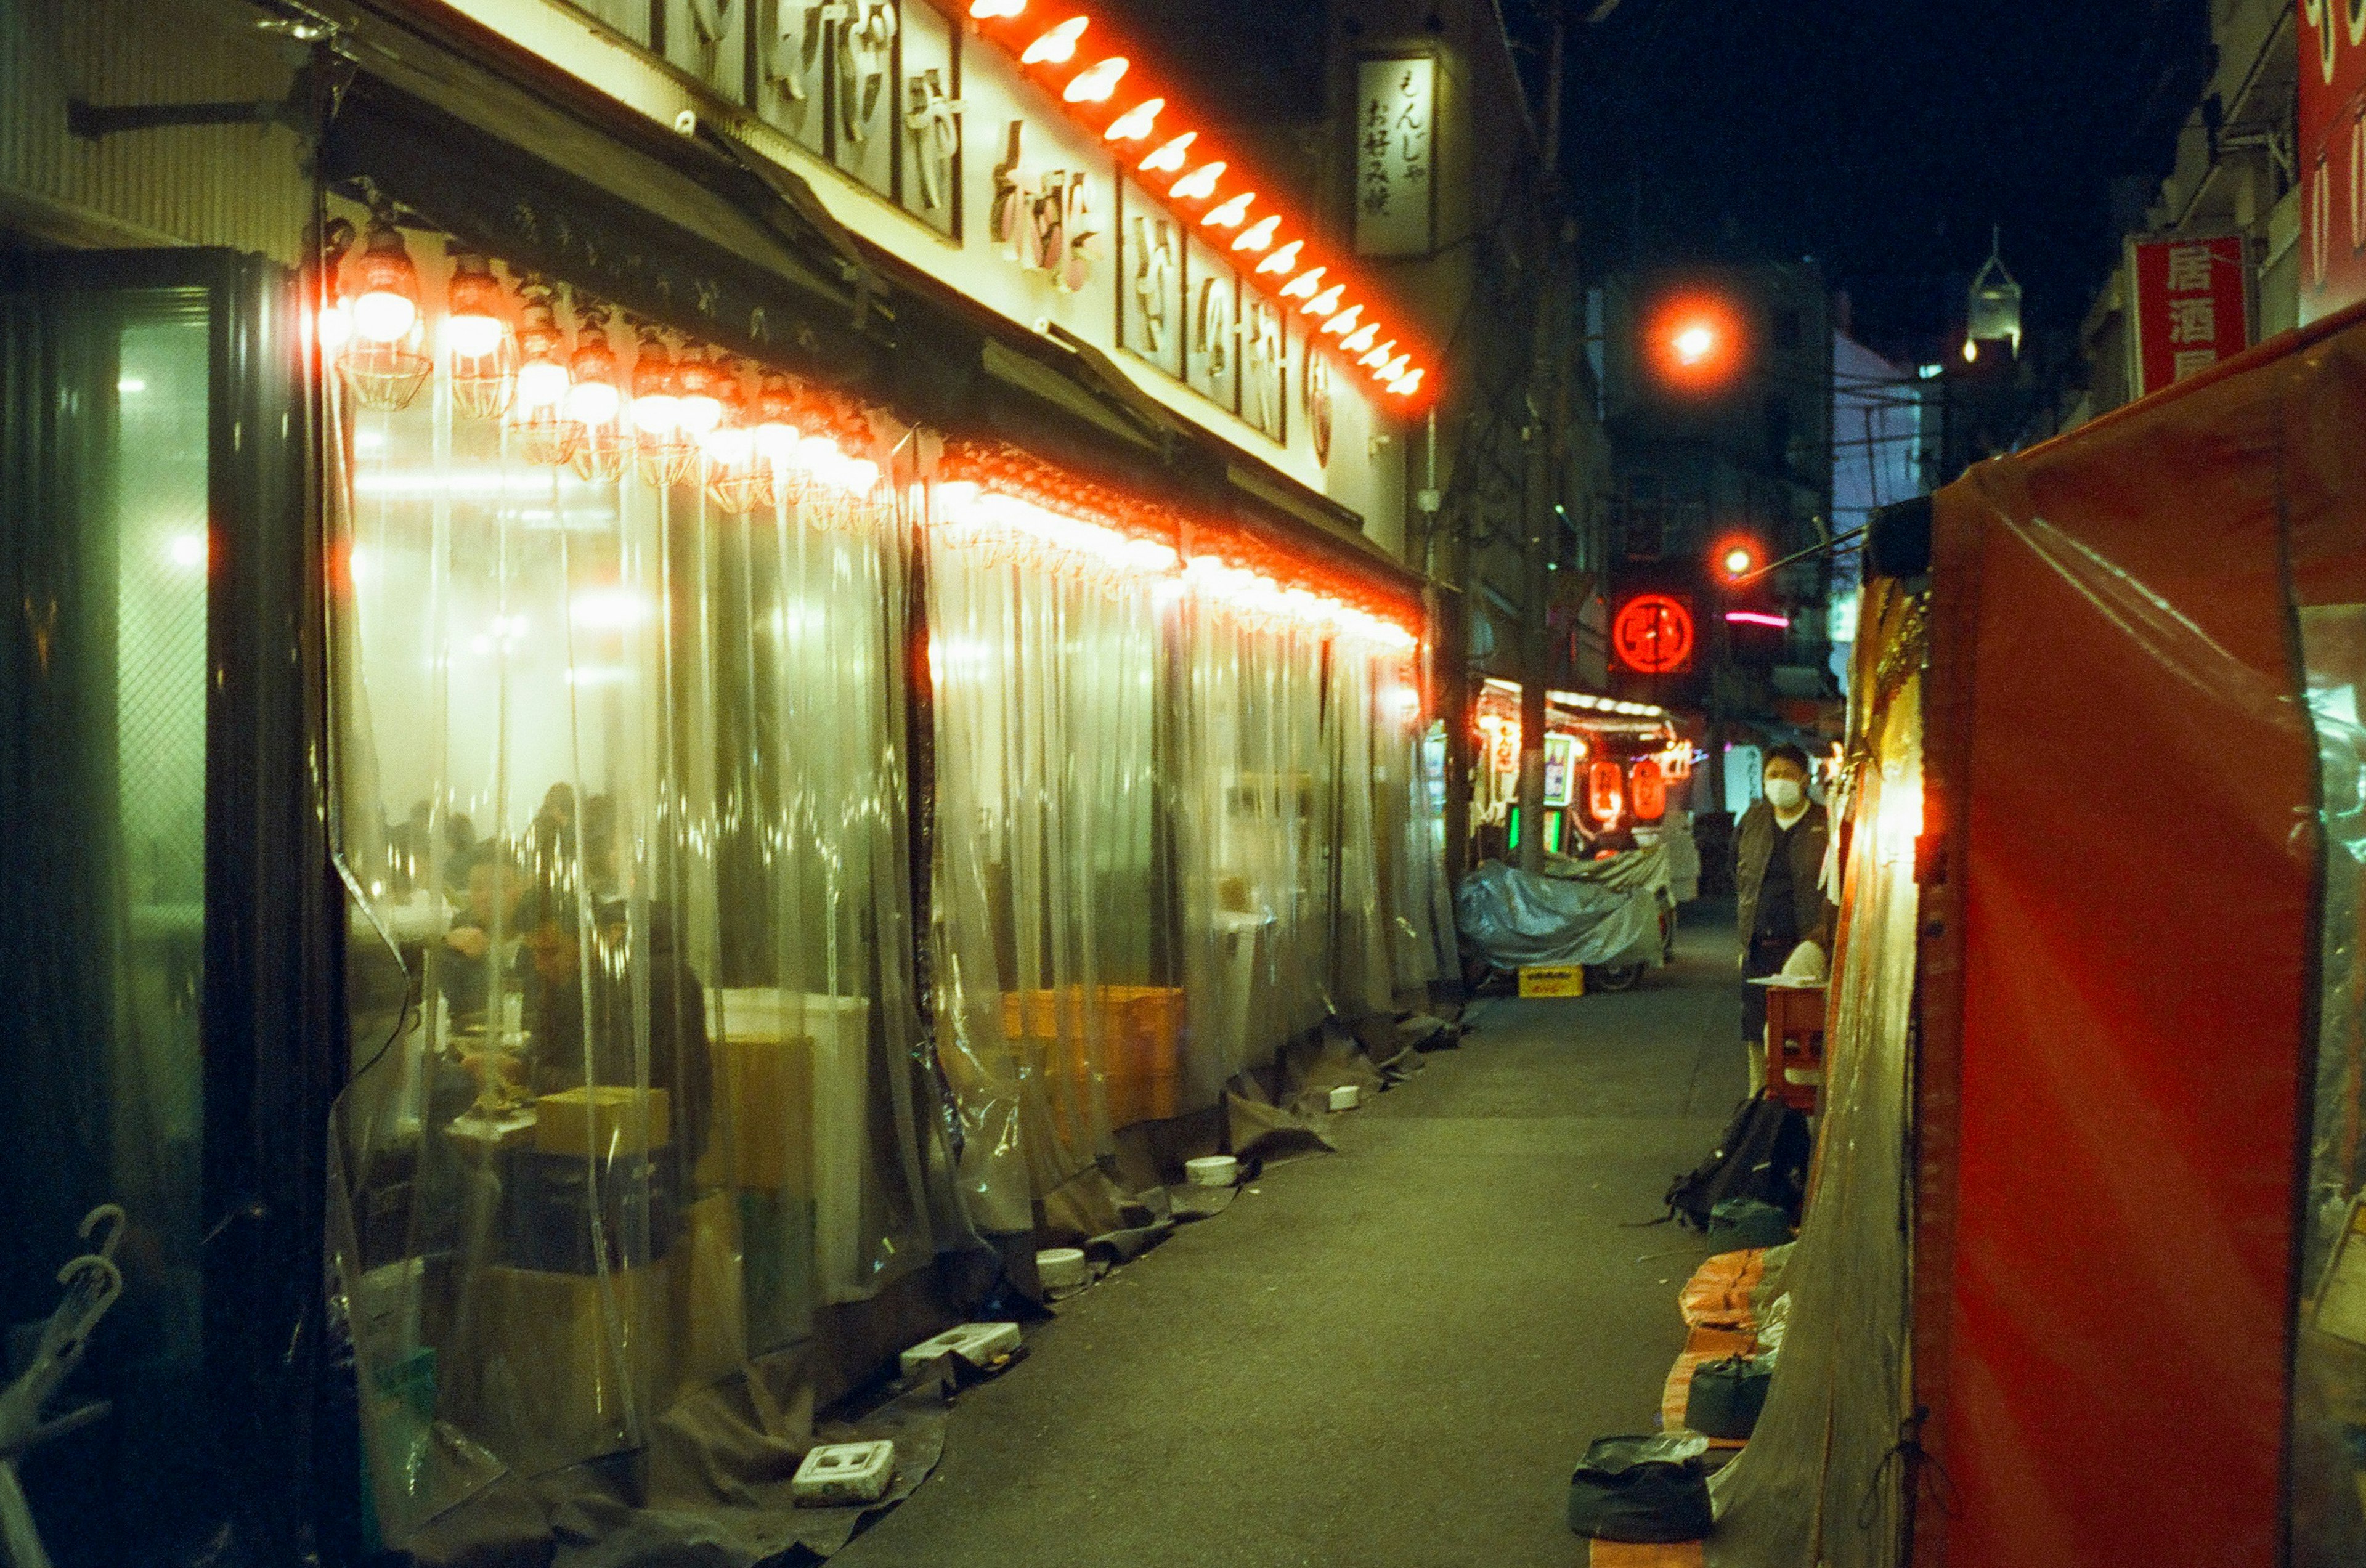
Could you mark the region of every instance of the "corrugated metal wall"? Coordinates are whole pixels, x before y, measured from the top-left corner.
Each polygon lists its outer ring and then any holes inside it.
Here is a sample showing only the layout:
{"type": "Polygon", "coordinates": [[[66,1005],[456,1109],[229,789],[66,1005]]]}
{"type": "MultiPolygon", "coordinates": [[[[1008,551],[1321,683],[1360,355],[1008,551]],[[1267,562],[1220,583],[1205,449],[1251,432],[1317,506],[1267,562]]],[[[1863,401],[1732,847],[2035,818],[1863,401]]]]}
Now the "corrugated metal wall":
{"type": "Polygon", "coordinates": [[[23,229],[44,240],[80,244],[201,243],[259,252],[292,264],[299,252],[310,208],[300,140],[287,129],[249,125],[150,130],[84,141],[68,132],[65,105],[71,96],[107,106],[270,99],[285,95],[304,48],[255,28],[262,14],[239,0],[0,0],[0,225],[23,229]]]}

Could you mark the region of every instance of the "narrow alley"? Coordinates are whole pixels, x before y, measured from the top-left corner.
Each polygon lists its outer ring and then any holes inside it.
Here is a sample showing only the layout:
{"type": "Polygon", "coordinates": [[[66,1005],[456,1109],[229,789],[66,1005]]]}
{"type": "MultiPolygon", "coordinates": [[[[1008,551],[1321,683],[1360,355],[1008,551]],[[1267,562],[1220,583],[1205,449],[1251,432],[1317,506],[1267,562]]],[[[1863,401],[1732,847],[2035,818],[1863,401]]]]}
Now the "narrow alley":
{"type": "Polygon", "coordinates": [[[1627,1228],[1655,1214],[1669,1178],[1703,1157],[1745,1086],[1736,1033],[1730,905],[1710,901],[1688,908],[1675,963],[1630,991],[1569,1001],[1481,999],[1461,1049],[1431,1055],[1411,1082],[1333,1122],[1340,1153],[1272,1167],[1221,1218],[1193,1226],[1071,1303],[1032,1339],[1030,1361],[963,1396],[931,1481],[836,1559],[850,1568],[919,1568],[1001,1562],[1038,1568],[1273,1568],[1311,1563],[1520,1568],[1577,1560],[1561,1511],[1572,1456],[1599,1433],[1651,1430],[1668,1366],[1684,1339],[1673,1298],[1709,1245],[1677,1227],[1627,1228]]]}

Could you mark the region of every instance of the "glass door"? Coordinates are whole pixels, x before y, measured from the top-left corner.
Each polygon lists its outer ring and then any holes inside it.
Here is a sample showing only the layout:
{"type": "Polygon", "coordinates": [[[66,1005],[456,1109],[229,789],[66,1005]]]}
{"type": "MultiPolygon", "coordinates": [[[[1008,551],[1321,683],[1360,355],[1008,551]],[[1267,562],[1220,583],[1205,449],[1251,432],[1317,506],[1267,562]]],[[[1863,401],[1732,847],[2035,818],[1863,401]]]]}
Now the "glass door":
{"type": "MultiPolygon", "coordinates": [[[[174,1561],[219,1530],[254,1478],[236,1474],[259,1393],[232,1343],[286,1312],[243,1313],[225,1266],[249,1267],[282,1206],[258,1178],[254,1097],[242,1088],[234,1114],[216,1114],[254,1043],[253,1009],[237,1022],[250,1036],[227,1051],[224,983],[247,984],[242,926],[254,902],[232,895],[238,869],[267,863],[257,811],[226,812],[218,781],[234,771],[247,796],[270,796],[270,774],[299,770],[299,747],[280,762],[257,745],[228,769],[220,740],[228,720],[253,738],[255,679],[241,638],[224,633],[231,578],[275,570],[237,478],[267,445],[250,434],[256,408],[227,369],[236,276],[259,270],[214,253],[0,259],[0,961],[14,1003],[0,1036],[0,1324],[8,1329],[5,1381],[20,1371],[60,1297],[59,1268],[88,1247],[77,1227],[98,1204],[119,1205],[123,1227],[111,1250],[122,1290],[50,1414],[104,1399],[110,1413],[18,1461],[30,1511],[58,1566],[174,1561]]],[[[286,872],[301,872],[300,845],[281,843],[286,872]]]]}

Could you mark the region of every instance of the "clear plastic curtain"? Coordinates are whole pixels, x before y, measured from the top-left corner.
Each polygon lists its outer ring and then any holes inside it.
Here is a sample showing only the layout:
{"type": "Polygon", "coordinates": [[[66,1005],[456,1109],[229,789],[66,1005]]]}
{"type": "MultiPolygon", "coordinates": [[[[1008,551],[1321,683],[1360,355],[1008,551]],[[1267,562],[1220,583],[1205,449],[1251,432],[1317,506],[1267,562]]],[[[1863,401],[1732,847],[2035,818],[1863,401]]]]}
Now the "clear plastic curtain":
{"type": "Polygon", "coordinates": [[[1372,781],[1379,879],[1384,902],[1385,941],[1397,991],[1414,990],[1434,981],[1441,972],[1436,910],[1444,882],[1443,846],[1423,763],[1424,705],[1414,655],[1391,653],[1374,657],[1372,781]]]}
{"type": "Polygon", "coordinates": [[[1269,1060],[1286,1041],[1326,1017],[1331,863],[1316,784],[1333,773],[1323,750],[1324,643],[1303,627],[1249,615],[1194,592],[1181,599],[1174,638],[1177,755],[1171,791],[1180,908],[1179,940],[1193,1045],[1187,1073],[1193,1105],[1213,1104],[1223,1083],[1245,1068],[1269,1060]]]}
{"type": "Polygon", "coordinates": [[[1362,639],[1335,638],[1328,659],[1329,692],[1325,705],[1326,757],[1335,790],[1331,838],[1335,846],[1333,983],[1330,996],[1335,1010],[1348,1019],[1391,1012],[1396,982],[1390,939],[1394,917],[1384,877],[1381,794],[1389,773],[1381,750],[1382,727],[1378,708],[1383,678],[1381,651],[1362,639]]]}
{"type": "Polygon", "coordinates": [[[1073,567],[1030,549],[936,529],[929,556],[930,642],[937,742],[938,828],[936,877],[940,1051],[963,1124],[962,1183],[979,1229],[1007,1233],[1031,1229],[1034,1202],[1093,1164],[1117,1127],[1175,1113],[1178,1104],[1180,993],[1165,976],[1155,838],[1159,599],[1150,582],[1073,567]]]}
{"type": "MultiPolygon", "coordinates": [[[[935,1097],[913,997],[902,758],[903,523],[883,491],[862,501],[803,479],[753,514],[727,514],[695,479],[557,465],[440,351],[407,407],[364,408],[332,372],[331,510],[343,567],[333,635],[341,853],[355,896],[348,977],[355,1074],[332,1129],[332,1255],[355,1339],[376,1522],[389,1544],[505,1472],[534,1473],[644,1445],[668,1407],[814,1334],[820,1306],[865,1297],[933,1253],[929,1183],[935,1097]]],[[[415,241],[430,322],[438,318],[445,270],[415,241]]],[[[578,343],[606,331],[603,316],[560,314],[578,343]]]]}

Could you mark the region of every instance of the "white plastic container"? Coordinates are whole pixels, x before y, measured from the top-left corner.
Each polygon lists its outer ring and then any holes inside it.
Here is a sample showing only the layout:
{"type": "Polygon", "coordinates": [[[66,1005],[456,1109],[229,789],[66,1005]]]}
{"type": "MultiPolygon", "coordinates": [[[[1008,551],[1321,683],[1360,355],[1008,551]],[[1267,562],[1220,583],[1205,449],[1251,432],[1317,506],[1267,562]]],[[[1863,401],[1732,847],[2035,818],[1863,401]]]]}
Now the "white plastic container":
{"type": "Polygon", "coordinates": [[[1187,1179],[1193,1185],[1211,1187],[1231,1187],[1238,1180],[1239,1166],[1237,1159],[1228,1154],[1192,1158],[1185,1162],[1187,1179]]]}
{"type": "Polygon", "coordinates": [[[792,1494],[794,1504],[804,1506],[827,1506],[877,1502],[892,1485],[896,1472],[894,1443],[886,1440],[822,1445],[810,1450],[793,1478],[792,1494]]]}
{"type": "Polygon", "coordinates": [[[1352,1111],[1360,1105],[1360,1087],[1351,1084],[1334,1087],[1328,1092],[1328,1109],[1332,1111],[1352,1111]]]}
{"type": "Polygon", "coordinates": [[[1087,1282],[1088,1269],[1085,1252],[1076,1248],[1053,1248],[1039,1251],[1035,1256],[1039,1281],[1047,1290],[1070,1290],[1081,1287],[1087,1282]]]}
{"type": "Polygon", "coordinates": [[[1017,1351],[1022,1339],[1016,1323],[967,1323],[905,1349],[900,1356],[901,1371],[907,1377],[918,1375],[948,1355],[958,1355],[974,1365],[984,1366],[1000,1357],[1017,1351]]]}

